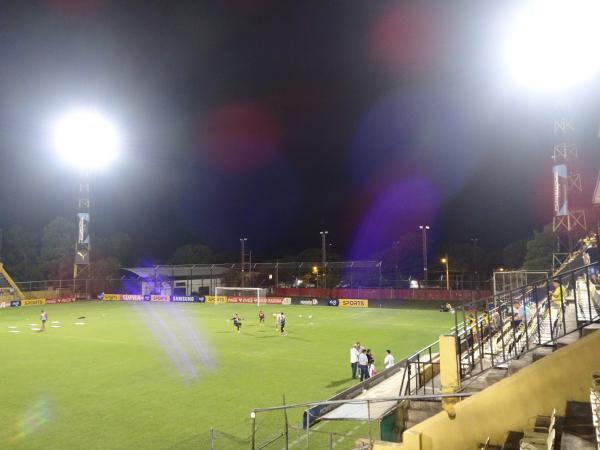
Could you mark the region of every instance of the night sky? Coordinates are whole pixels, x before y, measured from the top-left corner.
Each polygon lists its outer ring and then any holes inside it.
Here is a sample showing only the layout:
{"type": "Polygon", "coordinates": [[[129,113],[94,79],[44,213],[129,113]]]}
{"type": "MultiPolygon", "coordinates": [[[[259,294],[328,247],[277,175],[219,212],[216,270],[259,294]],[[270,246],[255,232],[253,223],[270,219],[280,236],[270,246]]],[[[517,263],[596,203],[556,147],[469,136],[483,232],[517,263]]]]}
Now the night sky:
{"type": "MultiPolygon", "coordinates": [[[[552,220],[553,99],[511,87],[495,52],[503,15],[512,2],[432,2],[344,0],[332,1],[235,0],[205,1],[3,0],[0,11],[0,228],[17,224],[38,229],[58,215],[75,219],[78,175],[58,160],[49,145],[48,124],[54,115],[75,104],[94,105],[110,113],[121,126],[127,141],[119,160],[110,169],[94,174],[92,184],[92,232],[102,235],[125,230],[145,253],[160,258],[168,257],[178,245],[200,241],[220,250],[238,250],[240,236],[248,237],[249,248],[266,259],[320,246],[319,230],[326,229],[337,253],[346,258],[365,258],[425,223],[431,226],[434,249],[475,237],[488,251],[526,237],[552,220]]],[[[597,131],[600,105],[598,83],[589,82],[572,98],[584,182],[589,190],[599,167],[597,131]]]]}

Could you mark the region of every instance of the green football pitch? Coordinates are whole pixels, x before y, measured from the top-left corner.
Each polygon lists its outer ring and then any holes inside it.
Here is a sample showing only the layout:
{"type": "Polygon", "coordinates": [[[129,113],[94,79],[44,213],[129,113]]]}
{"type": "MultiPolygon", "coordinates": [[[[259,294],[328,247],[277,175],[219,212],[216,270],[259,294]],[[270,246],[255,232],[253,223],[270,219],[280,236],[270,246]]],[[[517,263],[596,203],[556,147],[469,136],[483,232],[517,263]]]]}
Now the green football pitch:
{"type": "MultiPolygon", "coordinates": [[[[377,367],[381,370],[385,349],[389,348],[398,360],[434,341],[453,326],[453,316],[430,309],[349,309],[309,306],[265,306],[266,323],[259,326],[256,305],[216,305],[175,303],[80,302],[45,306],[49,316],[45,332],[37,331],[41,307],[0,309],[0,449],[208,449],[209,428],[214,428],[216,436],[249,437],[251,430],[250,412],[253,408],[280,405],[285,394],[287,404],[324,400],[357,382],[350,377],[349,348],[357,340],[373,351],[377,367]],[[273,314],[281,310],[287,315],[286,337],[276,332],[273,314]],[[230,319],[238,311],[243,319],[242,333],[237,334],[230,319]]],[[[261,437],[280,431],[279,417],[271,423],[266,417],[259,417],[261,437]]],[[[217,438],[217,449],[247,448],[238,441],[217,438]]],[[[289,420],[293,425],[301,420],[301,409],[290,411],[289,420]]]]}

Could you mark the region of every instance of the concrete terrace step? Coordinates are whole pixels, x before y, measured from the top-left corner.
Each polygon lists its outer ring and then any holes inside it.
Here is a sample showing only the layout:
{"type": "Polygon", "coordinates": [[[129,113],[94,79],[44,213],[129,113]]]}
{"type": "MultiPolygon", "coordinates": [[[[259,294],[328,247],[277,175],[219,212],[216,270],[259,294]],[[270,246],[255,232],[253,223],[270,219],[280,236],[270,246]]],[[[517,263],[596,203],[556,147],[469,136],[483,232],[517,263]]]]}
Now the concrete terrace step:
{"type": "Polygon", "coordinates": [[[591,324],[583,328],[583,333],[582,331],[583,336],[586,336],[596,331],[600,330],[600,324],[594,323],[595,324],[591,324]]]}
{"type": "Polygon", "coordinates": [[[422,410],[417,410],[409,408],[407,412],[407,422],[414,422],[419,423],[431,417],[440,411],[422,410]]]}
{"type": "Polygon", "coordinates": [[[410,403],[409,410],[417,410],[428,411],[436,413],[442,410],[441,403],[436,401],[419,401],[411,400],[410,403]]]}

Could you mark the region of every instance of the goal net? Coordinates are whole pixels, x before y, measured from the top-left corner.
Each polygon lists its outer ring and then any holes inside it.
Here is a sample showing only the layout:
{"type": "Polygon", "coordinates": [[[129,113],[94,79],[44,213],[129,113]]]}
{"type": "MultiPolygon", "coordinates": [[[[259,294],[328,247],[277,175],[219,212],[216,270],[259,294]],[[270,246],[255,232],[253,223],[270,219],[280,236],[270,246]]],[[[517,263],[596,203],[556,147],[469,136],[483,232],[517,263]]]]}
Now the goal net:
{"type": "Polygon", "coordinates": [[[223,296],[228,298],[228,303],[247,303],[259,305],[265,302],[266,296],[266,289],[250,287],[227,287],[217,286],[215,289],[215,297],[223,296]]]}

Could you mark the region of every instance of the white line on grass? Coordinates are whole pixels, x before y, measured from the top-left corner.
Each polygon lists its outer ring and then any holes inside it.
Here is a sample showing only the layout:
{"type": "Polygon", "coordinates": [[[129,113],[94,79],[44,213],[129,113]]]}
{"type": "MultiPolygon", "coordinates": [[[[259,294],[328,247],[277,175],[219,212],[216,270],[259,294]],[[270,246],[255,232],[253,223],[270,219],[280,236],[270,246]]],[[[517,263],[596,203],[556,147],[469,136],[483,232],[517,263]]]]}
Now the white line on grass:
{"type": "Polygon", "coordinates": [[[353,433],[360,428],[360,426],[364,424],[364,422],[360,422],[359,424],[342,436],[333,443],[333,447],[335,447],[340,443],[342,442],[353,433]]]}
{"type": "Polygon", "coordinates": [[[7,332],[12,333],[19,333],[22,331],[16,330],[10,330],[7,332]]]}

